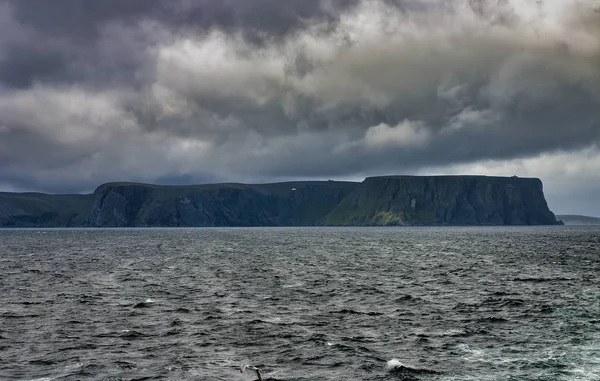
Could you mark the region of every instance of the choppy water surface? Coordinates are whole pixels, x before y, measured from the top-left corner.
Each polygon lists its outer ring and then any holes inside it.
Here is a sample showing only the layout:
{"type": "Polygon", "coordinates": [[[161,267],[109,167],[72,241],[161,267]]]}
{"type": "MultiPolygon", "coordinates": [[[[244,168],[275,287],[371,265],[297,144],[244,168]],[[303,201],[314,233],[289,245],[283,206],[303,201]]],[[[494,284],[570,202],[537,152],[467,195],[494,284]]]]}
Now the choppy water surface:
{"type": "Polygon", "coordinates": [[[0,230],[0,380],[159,379],[186,380],[253,380],[255,375],[238,371],[241,363],[262,367],[265,380],[600,380],[600,228],[537,227],[531,228],[296,228],[87,230],[0,230]]]}

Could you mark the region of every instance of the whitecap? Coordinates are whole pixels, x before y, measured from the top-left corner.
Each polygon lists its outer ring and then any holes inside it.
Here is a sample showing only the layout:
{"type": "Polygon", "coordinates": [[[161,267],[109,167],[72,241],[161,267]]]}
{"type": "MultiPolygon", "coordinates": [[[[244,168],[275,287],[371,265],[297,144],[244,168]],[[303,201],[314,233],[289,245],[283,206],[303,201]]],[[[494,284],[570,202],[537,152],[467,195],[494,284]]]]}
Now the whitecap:
{"type": "Polygon", "coordinates": [[[386,368],[390,370],[402,367],[406,367],[400,360],[396,358],[392,358],[391,360],[387,361],[386,368]]]}
{"type": "Polygon", "coordinates": [[[468,344],[460,344],[456,347],[467,355],[462,357],[464,360],[472,362],[489,362],[488,356],[484,350],[471,348],[468,344]]]}
{"type": "Polygon", "coordinates": [[[445,336],[458,336],[465,335],[467,332],[463,329],[452,329],[445,331],[440,335],[445,336]]]}
{"type": "Polygon", "coordinates": [[[574,381],[575,380],[590,380],[597,379],[600,375],[600,373],[598,372],[587,369],[581,368],[575,368],[570,371],[570,372],[573,376],[574,381]]]}
{"type": "Polygon", "coordinates": [[[302,282],[295,282],[297,283],[287,284],[283,285],[282,288],[294,288],[303,286],[305,284],[302,282]]]}
{"type": "Polygon", "coordinates": [[[267,323],[276,324],[280,324],[282,323],[282,319],[279,317],[275,317],[271,318],[265,318],[261,320],[267,323]]]}

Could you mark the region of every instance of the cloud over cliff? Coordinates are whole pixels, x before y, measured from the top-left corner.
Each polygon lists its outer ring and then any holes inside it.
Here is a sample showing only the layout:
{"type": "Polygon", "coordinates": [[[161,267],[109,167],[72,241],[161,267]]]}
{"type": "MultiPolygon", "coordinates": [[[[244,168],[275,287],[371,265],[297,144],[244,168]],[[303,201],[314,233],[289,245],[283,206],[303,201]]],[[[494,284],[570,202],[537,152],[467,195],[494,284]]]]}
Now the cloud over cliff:
{"type": "Polygon", "coordinates": [[[507,163],[540,161],[539,173],[563,172],[564,181],[552,185],[558,194],[579,177],[591,178],[581,191],[591,196],[600,182],[598,173],[584,173],[586,164],[570,172],[561,157],[598,163],[600,134],[600,5],[597,1],[455,0],[276,1],[272,0],[136,1],[52,1],[21,0],[0,2],[0,186],[6,189],[30,189],[52,191],[83,191],[109,180],[132,180],[153,182],[260,181],[294,178],[356,178],[371,174],[464,171],[497,172],[498,166],[536,177],[537,173],[507,163]]]}

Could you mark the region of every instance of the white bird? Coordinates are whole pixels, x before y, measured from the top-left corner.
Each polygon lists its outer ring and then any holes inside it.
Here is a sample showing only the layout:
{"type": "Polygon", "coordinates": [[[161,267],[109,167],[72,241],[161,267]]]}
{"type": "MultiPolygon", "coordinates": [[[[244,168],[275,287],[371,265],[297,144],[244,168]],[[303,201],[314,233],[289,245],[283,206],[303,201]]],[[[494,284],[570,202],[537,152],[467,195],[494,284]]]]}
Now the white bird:
{"type": "Polygon", "coordinates": [[[253,370],[256,374],[258,378],[259,381],[263,381],[262,380],[260,372],[260,369],[254,366],[250,365],[242,365],[240,369],[241,373],[242,373],[247,369],[253,370]]]}

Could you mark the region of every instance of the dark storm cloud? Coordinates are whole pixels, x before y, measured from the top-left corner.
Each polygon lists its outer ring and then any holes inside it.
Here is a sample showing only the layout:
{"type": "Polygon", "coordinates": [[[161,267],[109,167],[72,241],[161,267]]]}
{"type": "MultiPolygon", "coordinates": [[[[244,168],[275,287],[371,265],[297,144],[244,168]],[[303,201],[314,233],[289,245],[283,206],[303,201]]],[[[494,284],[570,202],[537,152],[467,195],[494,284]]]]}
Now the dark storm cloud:
{"type": "MultiPolygon", "coordinates": [[[[458,0],[454,1],[381,0],[345,1],[324,0],[150,1],[49,1],[17,0],[0,2],[0,187],[63,191],[87,191],[102,181],[121,180],[172,182],[223,181],[262,181],[300,177],[357,177],[374,174],[424,171],[428,168],[480,168],[481,162],[499,163],[572,153],[573,160],[598,161],[600,138],[600,16],[593,1],[458,0]]],[[[578,177],[566,170],[565,176],[578,177]]]]}
{"type": "Polygon", "coordinates": [[[254,31],[258,34],[263,33],[273,36],[281,36],[303,27],[306,20],[334,21],[338,17],[338,13],[356,4],[355,0],[318,0],[288,1],[284,3],[279,0],[129,0],[90,0],[86,1],[72,0],[58,0],[50,2],[42,0],[13,0],[9,2],[14,8],[17,21],[32,27],[41,33],[70,39],[91,40],[96,39],[105,25],[114,22],[136,23],[142,20],[154,20],[167,25],[169,29],[186,28],[208,29],[218,28],[230,31],[237,30],[254,31]]]}
{"type": "Polygon", "coordinates": [[[72,0],[10,0],[4,2],[2,11],[12,17],[13,28],[17,28],[23,34],[22,38],[7,42],[3,48],[5,52],[0,68],[0,80],[6,87],[26,87],[37,81],[102,81],[107,79],[101,70],[111,70],[118,80],[133,80],[131,61],[140,66],[142,59],[148,59],[146,49],[158,40],[167,36],[137,34],[136,44],[132,46],[131,35],[128,41],[120,41],[120,36],[110,33],[111,28],[128,29],[145,24],[151,29],[151,25],[157,25],[168,33],[202,33],[215,28],[230,32],[241,32],[248,41],[259,44],[265,40],[280,39],[302,27],[310,20],[333,23],[342,11],[352,6],[356,1],[336,1],[307,0],[282,3],[278,0],[199,0],[90,0],[86,1],[72,0]],[[85,72],[85,66],[92,64],[100,69],[100,73],[85,72]],[[103,53],[112,54],[107,63],[103,53]],[[115,51],[105,52],[107,45],[111,46],[115,51]],[[129,59],[124,59],[116,54],[127,55],[129,59]]]}
{"type": "Polygon", "coordinates": [[[7,48],[4,53],[10,59],[5,59],[0,62],[0,77],[3,84],[8,87],[25,88],[31,86],[34,78],[47,81],[64,80],[68,73],[65,63],[69,61],[68,53],[59,51],[33,47],[12,46],[7,48]]]}

